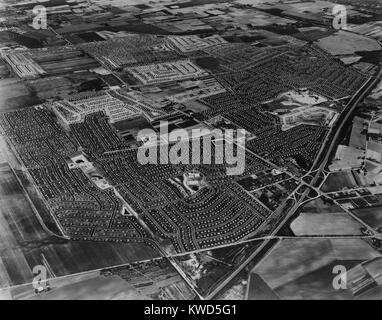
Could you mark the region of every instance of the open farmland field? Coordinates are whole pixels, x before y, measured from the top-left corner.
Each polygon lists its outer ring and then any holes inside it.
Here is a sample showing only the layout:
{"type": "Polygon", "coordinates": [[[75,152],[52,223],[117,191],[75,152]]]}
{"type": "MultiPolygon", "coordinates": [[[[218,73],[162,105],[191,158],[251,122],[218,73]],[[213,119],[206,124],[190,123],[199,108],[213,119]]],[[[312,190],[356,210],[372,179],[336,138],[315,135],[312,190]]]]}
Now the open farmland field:
{"type": "Polygon", "coordinates": [[[298,236],[309,235],[362,235],[361,229],[362,226],[356,221],[345,213],[343,212],[338,212],[336,213],[303,213],[292,223],[291,228],[294,234],[298,236]]]}
{"type": "Polygon", "coordinates": [[[58,277],[86,271],[125,264],[130,262],[149,259],[158,254],[150,248],[142,244],[122,244],[87,242],[70,242],[64,239],[53,236],[42,228],[21,187],[8,165],[2,165],[0,169],[0,269],[0,287],[5,287],[27,283],[31,283],[33,279],[32,270],[35,265],[46,265],[51,272],[51,276],[58,277]]]}
{"type": "Polygon", "coordinates": [[[361,219],[368,225],[373,228],[377,228],[382,226],[382,207],[374,207],[372,208],[367,208],[357,209],[353,211],[357,217],[361,219]]]}
{"type": "Polygon", "coordinates": [[[35,50],[30,52],[31,58],[28,62],[29,64],[33,59],[33,63],[37,64],[45,73],[51,76],[55,75],[66,74],[72,74],[77,71],[83,70],[87,70],[99,67],[100,65],[98,62],[89,56],[85,55],[81,50],[77,50],[72,48],[62,47],[58,47],[53,50],[48,52],[48,51],[35,50]]]}
{"type": "Polygon", "coordinates": [[[332,192],[341,190],[345,188],[351,189],[353,188],[357,188],[358,186],[355,180],[351,171],[347,171],[345,172],[338,172],[330,174],[322,188],[322,191],[327,192],[332,192]]]}
{"type": "Polygon", "coordinates": [[[68,299],[77,300],[136,300],[134,299],[143,300],[147,300],[149,297],[142,295],[126,282],[117,277],[106,278],[101,276],[90,279],[87,279],[78,283],[74,283],[52,291],[43,296],[35,296],[30,299],[33,300],[64,300],[68,299]]]}
{"type": "Polygon", "coordinates": [[[70,58],[72,59],[45,62],[40,64],[48,74],[52,75],[59,74],[63,74],[74,71],[79,70],[84,70],[94,68],[100,65],[91,58],[83,57],[70,58]]]}
{"type": "Polygon", "coordinates": [[[332,285],[333,277],[332,270],[337,265],[342,265],[346,268],[349,269],[355,266],[361,262],[356,260],[342,261],[334,261],[328,264],[289,283],[287,283],[276,290],[277,294],[282,297],[292,300],[301,299],[312,299],[317,300],[321,299],[340,300],[344,299],[348,300],[352,300],[352,294],[348,291],[334,290],[332,285]]]}
{"type": "Polygon", "coordinates": [[[338,33],[325,38],[319,40],[318,43],[319,47],[329,52],[333,55],[338,55],[353,54],[359,51],[372,51],[379,50],[380,47],[377,41],[357,34],[343,31],[339,31],[338,33]]]}
{"type": "Polygon", "coordinates": [[[39,103],[39,99],[30,92],[23,82],[18,79],[14,78],[9,78],[5,79],[0,79],[0,112],[6,112],[15,110],[31,106],[31,105],[39,103]]]}
{"type": "Polygon", "coordinates": [[[340,212],[342,209],[338,206],[327,201],[326,202],[323,198],[319,198],[314,200],[313,200],[304,205],[302,209],[302,212],[311,213],[333,213],[340,212]]]}
{"type": "MultiPolygon", "coordinates": [[[[132,286],[126,282],[121,280],[118,276],[113,276],[107,277],[100,275],[100,271],[96,271],[78,275],[70,276],[63,279],[56,279],[49,281],[49,285],[52,290],[40,295],[35,295],[31,285],[25,285],[7,290],[2,290],[5,292],[15,300],[64,300],[68,299],[79,300],[115,300],[148,299],[150,298],[141,294],[132,286]]],[[[0,292],[0,300],[1,298],[1,290],[0,292]]]]}
{"type": "Polygon", "coordinates": [[[344,266],[348,269],[352,268],[360,263],[380,256],[380,254],[362,240],[354,239],[337,239],[333,240],[325,239],[292,239],[290,240],[283,240],[277,244],[274,249],[251,271],[260,276],[275,293],[282,299],[353,299],[354,297],[349,290],[335,290],[332,285],[333,277],[333,268],[336,264],[344,266]]]}

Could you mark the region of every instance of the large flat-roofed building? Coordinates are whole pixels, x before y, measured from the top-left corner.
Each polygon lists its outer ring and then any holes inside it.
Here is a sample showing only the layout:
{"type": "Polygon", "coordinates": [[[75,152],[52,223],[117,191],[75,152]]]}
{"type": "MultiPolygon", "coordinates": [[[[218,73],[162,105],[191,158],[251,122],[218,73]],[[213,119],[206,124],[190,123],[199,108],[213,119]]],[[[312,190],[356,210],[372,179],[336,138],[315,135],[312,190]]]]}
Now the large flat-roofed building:
{"type": "Polygon", "coordinates": [[[66,100],[53,103],[53,109],[62,124],[69,125],[83,121],[86,115],[100,111],[104,111],[110,118],[111,122],[121,121],[140,113],[140,110],[132,105],[128,105],[107,92],[103,92],[95,93],[91,92],[86,94],[78,94],[66,100]]]}
{"type": "Polygon", "coordinates": [[[189,60],[182,60],[180,61],[163,63],[153,64],[128,68],[127,69],[131,74],[144,84],[155,84],[174,81],[183,80],[193,78],[197,78],[208,74],[207,72],[197,66],[189,60]]]}
{"type": "Polygon", "coordinates": [[[205,79],[196,81],[190,81],[187,85],[187,91],[186,88],[180,93],[175,94],[168,97],[168,99],[177,103],[183,103],[194,100],[200,99],[219,94],[225,93],[226,89],[214,78],[205,79]]]}
{"type": "Polygon", "coordinates": [[[155,108],[154,102],[149,100],[135,92],[111,91],[88,92],[81,93],[71,96],[65,100],[52,103],[52,109],[57,116],[60,122],[65,128],[73,124],[83,122],[86,116],[90,114],[102,111],[109,117],[111,123],[119,122],[128,119],[133,118],[141,114],[145,115],[148,119],[152,119],[156,117],[165,114],[159,109],[155,108]]]}
{"type": "Polygon", "coordinates": [[[210,37],[201,38],[196,35],[191,35],[189,36],[172,36],[168,38],[171,44],[175,46],[179,50],[182,52],[190,52],[204,49],[213,46],[220,44],[224,44],[228,42],[218,35],[208,36],[210,37]]]}
{"type": "Polygon", "coordinates": [[[18,52],[12,51],[14,52],[4,53],[2,55],[3,59],[9,64],[12,69],[20,78],[25,79],[33,79],[45,74],[47,72],[41,68],[32,58],[30,53],[26,52],[18,52]]]}

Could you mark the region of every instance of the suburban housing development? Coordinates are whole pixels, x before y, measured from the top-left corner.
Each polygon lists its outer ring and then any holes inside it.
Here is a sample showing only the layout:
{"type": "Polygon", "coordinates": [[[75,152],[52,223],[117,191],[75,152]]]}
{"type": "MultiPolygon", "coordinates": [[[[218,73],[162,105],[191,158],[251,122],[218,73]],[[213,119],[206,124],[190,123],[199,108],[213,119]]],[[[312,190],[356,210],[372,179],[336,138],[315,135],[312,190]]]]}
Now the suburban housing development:
{"type": "Polygon", "coordinates": [[[378,0],[297,1],[277,0],[132,0],[120,1],[98,0],[2,0],[0,8],[0,299],[31,300],[71,299],[180,300],[294,300],[327,299],[339,300],[382,299],[382,2],[378,0]],[[236,174],[228,174],[238,161],[243,161],[244,169],[236,174]],[[139,153],[158,162],[142,163],[139,153]],[[36,268],[46,276],[36,282],[36,268]]]}

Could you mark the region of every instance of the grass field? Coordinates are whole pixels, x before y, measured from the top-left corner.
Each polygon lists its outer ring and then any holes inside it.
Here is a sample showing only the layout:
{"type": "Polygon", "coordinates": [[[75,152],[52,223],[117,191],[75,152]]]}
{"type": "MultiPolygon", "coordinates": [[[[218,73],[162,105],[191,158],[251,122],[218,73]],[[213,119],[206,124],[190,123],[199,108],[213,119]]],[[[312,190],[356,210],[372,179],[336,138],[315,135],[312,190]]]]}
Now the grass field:
{"type": "Polygon", "coordinates": [[[0,168],[0,288],[32,282],[33,278],[32,270],[35,265],[46,265],[52,272],[51,276],[59,277],[91,270],[104,268],[157,257],[158,253],[146,245],[133,243],[129,244],[102,243],[90,242],[72,242],[53,236],[44,230],[24,194],[22,189],[9,166],[2,164],[0,168]]]}

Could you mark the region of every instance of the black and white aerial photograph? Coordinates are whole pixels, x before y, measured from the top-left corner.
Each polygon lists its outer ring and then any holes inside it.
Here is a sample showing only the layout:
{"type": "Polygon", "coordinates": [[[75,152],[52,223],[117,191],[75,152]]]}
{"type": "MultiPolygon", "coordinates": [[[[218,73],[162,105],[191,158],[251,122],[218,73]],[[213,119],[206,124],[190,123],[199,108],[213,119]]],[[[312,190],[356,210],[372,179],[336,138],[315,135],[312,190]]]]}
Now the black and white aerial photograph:
{"type": "Polygon", "coordinates": [[[382,300],[382,0],[0,0],[0,300],[123,300],[145,318],[214,315],[236,317],[245,305],[256,306],[256,301],[279,300],[382,300]]]}

